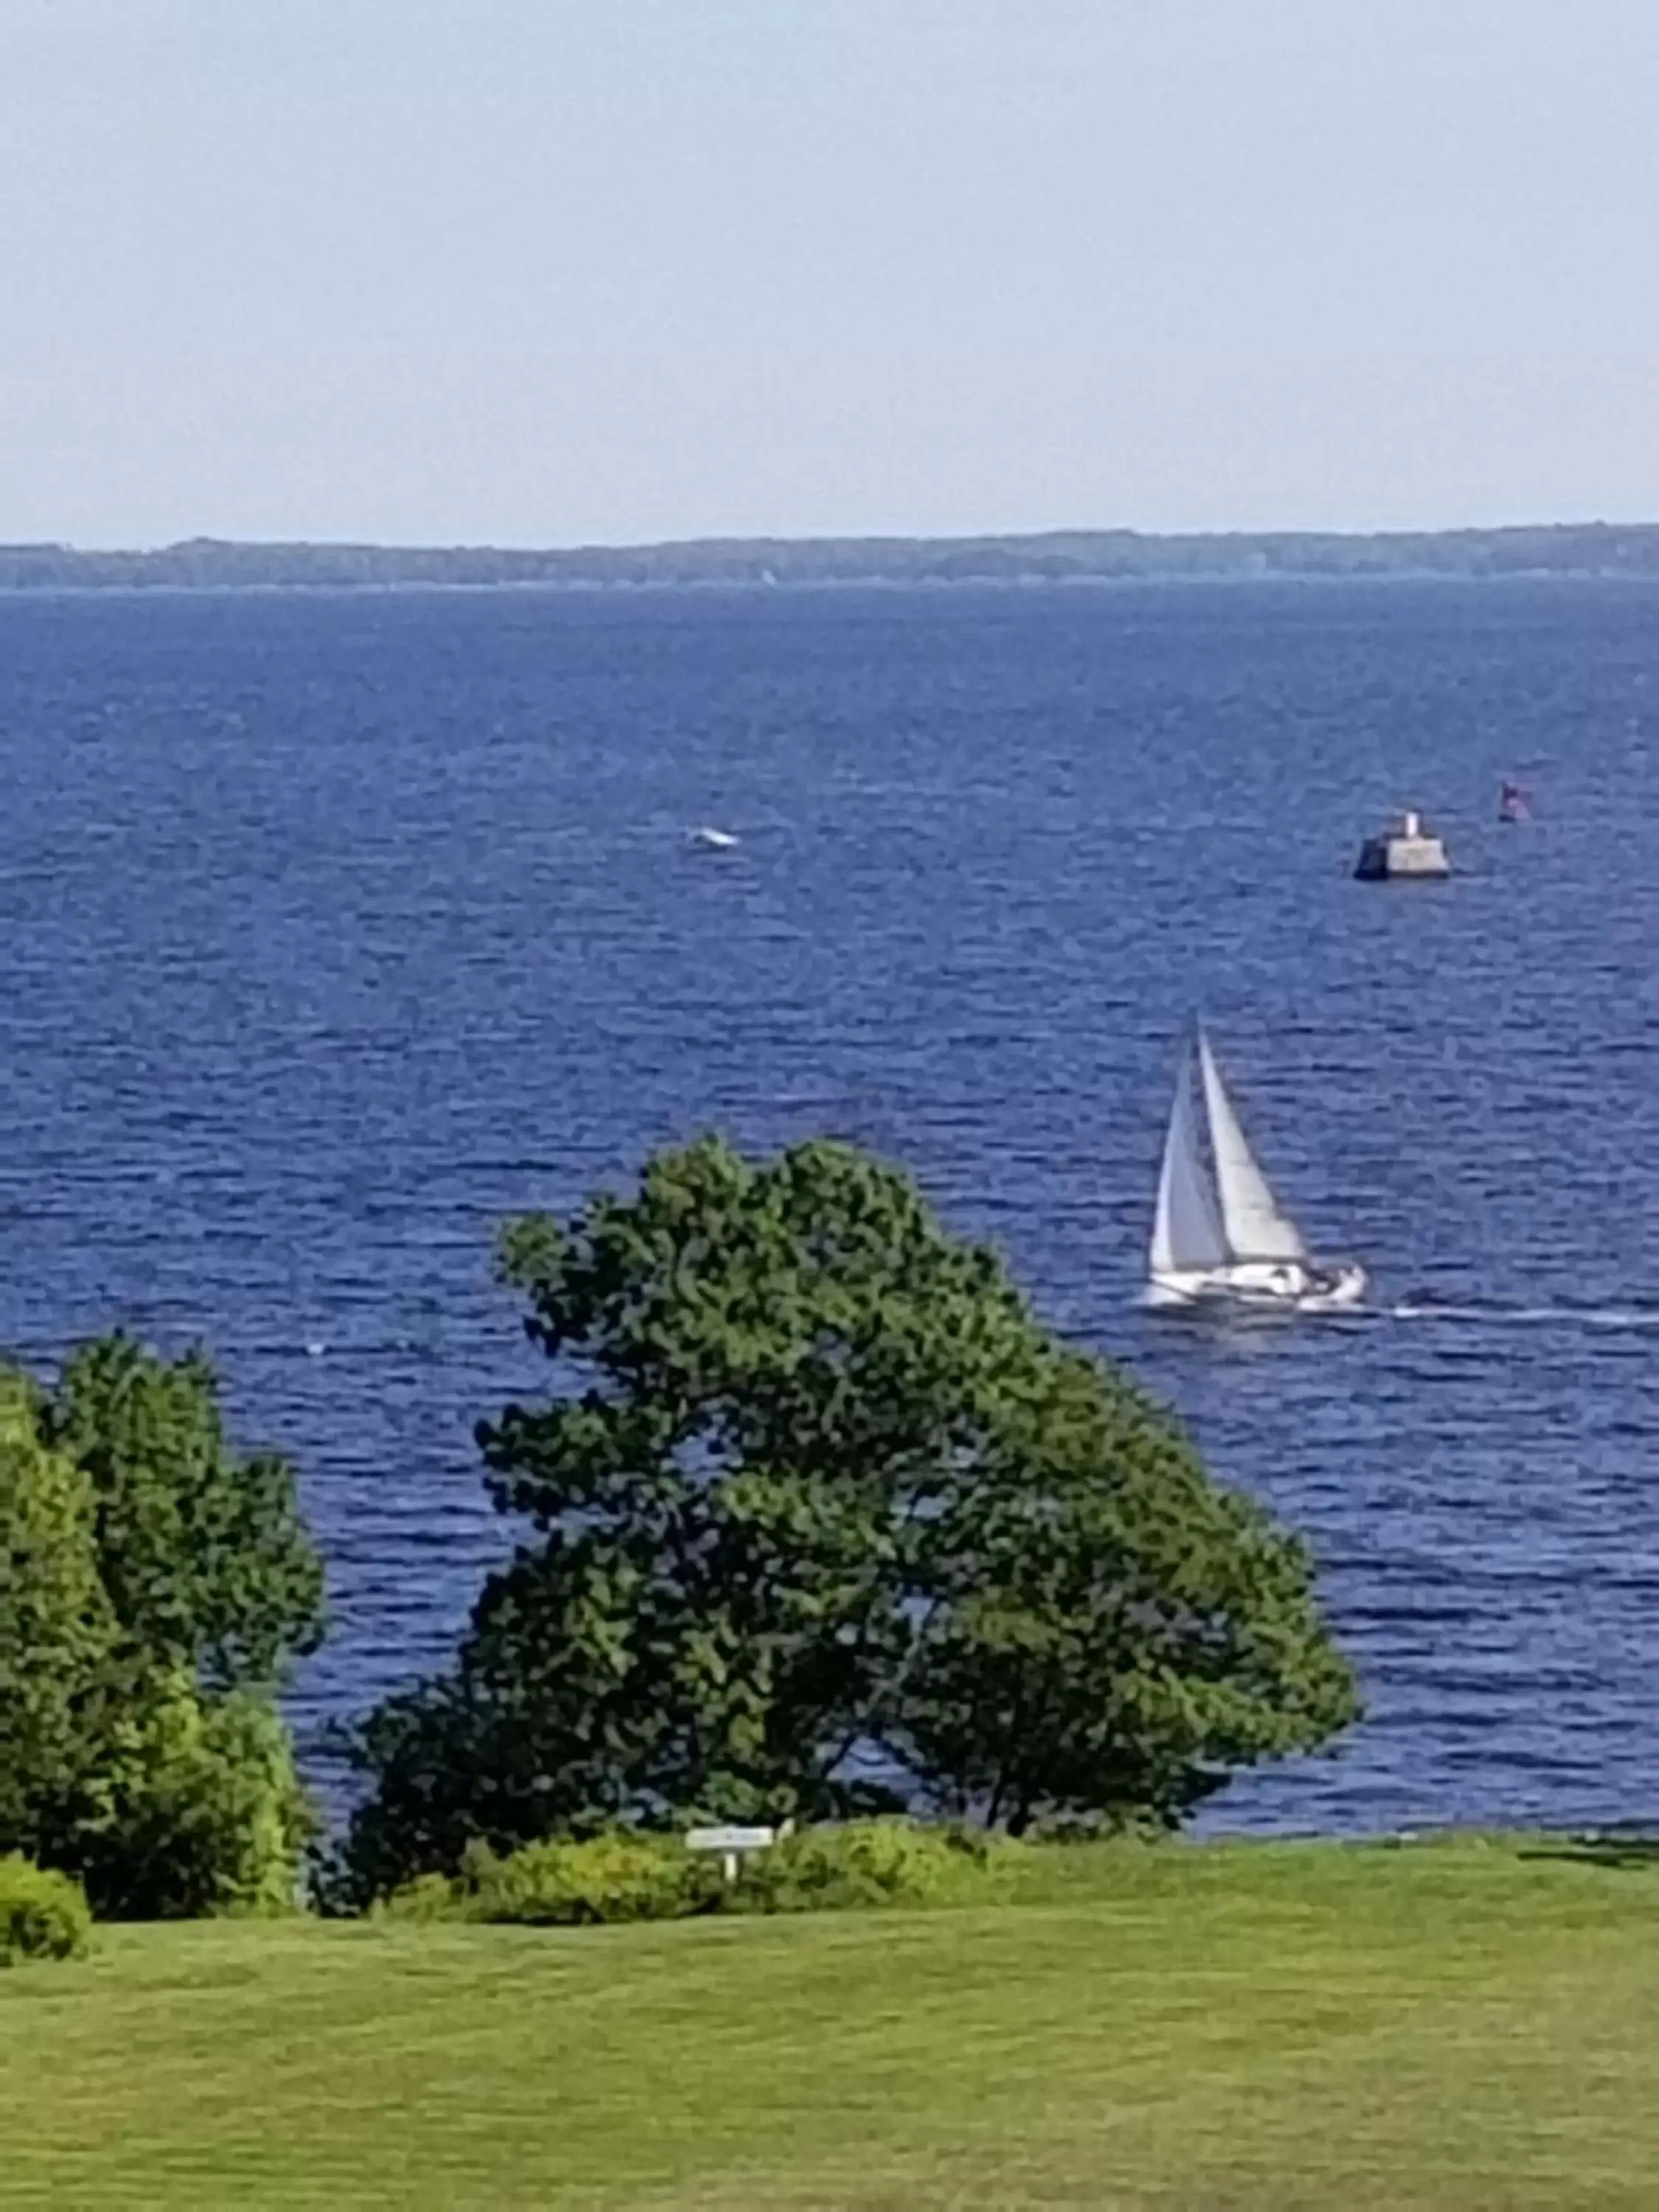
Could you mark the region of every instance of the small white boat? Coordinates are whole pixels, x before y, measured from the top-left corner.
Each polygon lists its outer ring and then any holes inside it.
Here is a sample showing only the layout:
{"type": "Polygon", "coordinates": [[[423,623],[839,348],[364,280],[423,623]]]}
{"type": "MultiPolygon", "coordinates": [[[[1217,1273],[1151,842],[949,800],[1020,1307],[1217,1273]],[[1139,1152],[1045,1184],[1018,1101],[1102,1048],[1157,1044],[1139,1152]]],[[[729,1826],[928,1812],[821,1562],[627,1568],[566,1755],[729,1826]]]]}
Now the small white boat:
{"type": "Polygon", "coordinates": [[[1298,1311],[1329,1310],[1352,1305],[1364,1294],[1367,1273],[1356,1261],[1320,1263],[1311,1259],[1301,1231],[1279,1205],[1249,1147],[1202,1029],[1197,1034],[1196,1054],[1214,1173],[1202,1155],[1192,1082],[1192,1049],[1182,1057],[1164,1146],[1151,1247],[1146,1302],[1153,1306],[1188,1309],[1227,1304],[1298,1311]]]}
{"type": "Polygon", "coordinates": [[[697,828],[692,834],[692,842],[705,848],[720,850],[731,849],[738,846],[741,841],[736,834],[707,825],[697,828]]]}

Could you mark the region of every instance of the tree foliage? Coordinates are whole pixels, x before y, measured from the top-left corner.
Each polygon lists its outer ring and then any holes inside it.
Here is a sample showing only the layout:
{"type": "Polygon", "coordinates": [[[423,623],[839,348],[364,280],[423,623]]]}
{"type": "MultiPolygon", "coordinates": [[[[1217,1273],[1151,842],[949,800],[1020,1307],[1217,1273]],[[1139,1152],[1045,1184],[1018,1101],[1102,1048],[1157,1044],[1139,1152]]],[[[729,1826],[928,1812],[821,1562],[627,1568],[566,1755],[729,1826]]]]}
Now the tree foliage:
{"type": "Polygon", "coordinates": [[[54,1843],[60,1863],[74,1866],[103,1917],[140,1919],[199,1917],[220,1913],[269,1914],[291,1910],[296,1902],[301,1861],[318,1825],[296,1771],[287,1730],[270,1698],[245,1692],[204,1695],[184,1677],[139,1680],[109,1712],[95,1765],[82,1777],[73,1802],[73,1821],[54,1843]]]}
{"type": "Polygon", "coordinates": [[[213,1689],[270,1684],[291,1657],[313,1648],[322,1632],[322,1565],[299,1515],[292,1470],[270,1453],[240,1461],[226,1444],[213,1369],[198,1352],[169,1364],[118,1334],[81,1348],[66,1364],[47,1414],[47,1436],[90,1478],[97,1505],[100,1574],[125,1636],[155,1663],[186,1668],[213,1689]]]}
{"type": "Polygon", "coordinates": [[[554,1363],[558,1393],[547,1404],[512,1407],[479,1431],[495,1503],[534,1534],[482,1592],[453,1673],[384,1705],[362,1730],[359,1756],[377,1785],[353,1826],[349,1860],[358,1892],[380,1893],[427,1869],[453,1869],[473,1837],[493,1846],[702,1814],[817,1819],[917,1803],[1018,1831],[1042,1820],[1176,1820],[1240,1763],[1316,1744],[1354,1716],[1354,1683],[1316,1615],[1308,1554],[1252,1504],[1212,1484],[1179,1429],[1121,1375],[1049,1338],[989,1251],[952,1240],[907,1179],[844,1146],[813,1142],[756,1166],[713,1139],[650,1162],[635,1196],[600,1195],[565,1224],[537,1216],[509,1226],[503,1272],[530,1299],[529,1334],[554,1363]]]}
{"type": "Polygon", "coordinates": [[[1068,530],[962,538],[729,538],[562,548],[420,547],[196,539],[140,550],[85,550],[51,542],[0,545],[0,590],[380,588],[396,586],[801,585],[1132,579],[1579,574],[1659,575],[1659,528],[1650,523],[1583,522],[1454,530],[1361,533],[1298,532],[1152,534],[1128,529],[1068,530]]]}
{"type": "Polygon", "coordinates": [[[95,1498],[85,1469],[42,1440],[42,1403],[33,1386],[21,1374],[0,1372],[0,1854],[33,1847],[42,1808],[84,1760],[114,1643],[114,1616],[97,1569],[95,1498]]]}
{"type": "Polygon", "coordinates": [[[316,1642],[322,1626],[321,1565],[298,1516],[291,1472],[276,1458],[239,1461],[226,1444],[211,1369],[198,1356],[168,1364],[119,1335],[76,1353],[51,1395],[17,1372],[0,1372],[0,1845],[82,1877],[99,1912],[155,1916],[290,1903],[310,1817],[273,1697],[289,1660],[316,1642]]]}

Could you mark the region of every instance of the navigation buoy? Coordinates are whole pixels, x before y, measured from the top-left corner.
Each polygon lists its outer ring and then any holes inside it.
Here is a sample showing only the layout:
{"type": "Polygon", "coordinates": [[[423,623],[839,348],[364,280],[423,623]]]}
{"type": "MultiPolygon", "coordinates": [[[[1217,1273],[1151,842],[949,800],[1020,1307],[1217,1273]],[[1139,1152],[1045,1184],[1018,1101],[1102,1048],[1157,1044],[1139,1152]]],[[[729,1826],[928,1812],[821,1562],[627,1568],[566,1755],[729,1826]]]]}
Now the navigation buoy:
{"type": "Polygon", "coordinates": [[[1389,831],[1364,841],[1353,873],[1360,880],[1373,881],[1399,878],[1437,879],[1449,876],[1450,866],[1443,840],[1429,832],[1419,811],[1406,810],[1389,831]]]}

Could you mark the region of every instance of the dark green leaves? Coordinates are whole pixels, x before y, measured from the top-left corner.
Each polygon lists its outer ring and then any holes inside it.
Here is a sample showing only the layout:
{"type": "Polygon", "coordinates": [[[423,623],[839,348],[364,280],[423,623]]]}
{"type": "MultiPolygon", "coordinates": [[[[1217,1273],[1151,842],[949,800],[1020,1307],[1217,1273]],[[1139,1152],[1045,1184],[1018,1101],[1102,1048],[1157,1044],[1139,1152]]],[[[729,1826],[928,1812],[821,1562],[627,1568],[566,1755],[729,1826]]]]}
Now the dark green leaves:
{"type": "Polygon", "coordinates": [[[168,1364],[119,1334],[83,1347],[67,1362],[46,1430],[55,1447],[73,1457],[90,1479],[96,1505],[100,1572],[124,1634],[157,1662],[188,1668],[216,1687],[275,1680],[289,1657],[313,1648],[322,1632],[322,1563],[300,1519],[291,1469],[272,1455],[239,1461],[225,1443],[212,1370],[198,1354],[168,1364]]]}
{"type": "Polygon", "coordinates": [[[1214,1487],[1172,1422],[1120,1376],[1055,1344],[1037,1324],[992,1253],[951,1239],[908,1180],[843,1145],[810,1143],[757,1167],[713,1139],[651,1161],[633,1198],[602,1195],[568,1222],[520,1221],[503,1237],[503,1273],[530,1301],[529,1333],[556,1364],[558,1395],[480,1429],[495,1502],[530,1520],[538,1541],[485,1587],[453,1679],[393,1703],[366,1730],[363,1759],[380,1783],[352,1841],[360,1887],[380,1889],[427,1867],[453,1867],[471,1835],[502,1848],[550,1832],[708,1814],[822,1816],[910,1798],[985,1822],[1177,1817],[1234,1764],[1319,1741],[1353,1715],[1352,1681],[1317,1620],[1307,1558],[1253,1506],[1214,1487]]]}

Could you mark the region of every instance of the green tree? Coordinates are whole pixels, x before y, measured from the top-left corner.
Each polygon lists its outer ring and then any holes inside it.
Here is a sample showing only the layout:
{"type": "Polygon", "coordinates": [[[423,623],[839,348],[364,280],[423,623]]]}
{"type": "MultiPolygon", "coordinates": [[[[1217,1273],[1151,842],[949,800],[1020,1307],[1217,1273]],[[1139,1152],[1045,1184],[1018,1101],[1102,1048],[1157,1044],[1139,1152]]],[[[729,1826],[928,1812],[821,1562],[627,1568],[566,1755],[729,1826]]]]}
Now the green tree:
{"type": "Polygon", "coordinates": [[[85,1470],[42,1440],[42,1403],[33,1384],[22,1375],[0,1370],[0,1856],[15,1849],[37,1855],[40,1825],[70,1790],[85,1761],[114,1641],[115,1620],[98,1571],[94,1498],[85,1470]]]}
{"type": "Polygon", "coordinates": [[[293,1909],[303,1853],[318,1827],[298,1776],[287,1730],[270,1698],[244,1692],[204,1695],[184,1676],[129,1679],[126,1695],[110,1703],[94,1763],[82,1777],[73,1802],[73,1821],[47,1844],[49,1856],[78,1874],[100,1916],[137,1919],[198,1917],[223,1912],[272,1913],[293,1909]]]}
{"type": "Polygon", "coordinates": [[[908,1180],[842,1145],[810,1143],[757,1167],[710,1139],[650,1162],[635,1197],[599,1196],[566,1224],[532,1217],[506,1232],[503,1272],[530,1299],[529,1334],[555,1363],[561,1394],[541,1407],[512,1406],[479,1432],[496,1506],[530,1522],[535,1539],[485,1585],[453,1674],[389,1701],[361,1732],[358,1754],[376,1787],[356,1818],[346,1856],[355,1891],[372,1894],[425,1869],[453,1869],[475,1836],[498,1848],[617,1823],[660,1826],[686,1814],[828,1816],[915,1800],[1018,1829],[1038,1820],[1176,1820],[1242,1762],[1317,1744],[1354,1717],[1354,1683],[1316,1614],[1308,1554],[1252,1504],[1214,1486],[1177,1427],[1119,1373],[1058,1344],[1040,1328],[992,1253],[949,1237],[908,1180]]]}
{"type": "Polygon", "coordinates": [[[66,1363],[44,1419],[48,1441],[76,1461],[90,1479],[96,1505],[100,1575],[123,1634],[149,1667],[187,1670],[209,1691],[272,1686],[294,1657],[314,1649],[323,1628],[323,1566],[299,1513],[292,1470],[274,1454],[237,1459],[225,1440],[214,1370],[199,1352],[168,1363],[119,1334],[80,1348],[66,1363]]]}
{"type": "Polygon", "coordinates": [[[66,1364],[56,1393],[47,1396],[21,1375],[0,1371],[0,1853],[13,1849],[82,1878],[96,1911],[143,1916],[269,1909],[293,1900],[301,1853],[313,1824],[274,1697],[290,1658],[313,1645],[322,1631],[321,1565],[298,1516],[291,1472],[272,1456],[239,1461],[226,1445],[212,1370],[198,1355],[169,1364],[119,1335],[86,1347],[66,1364]]]}

